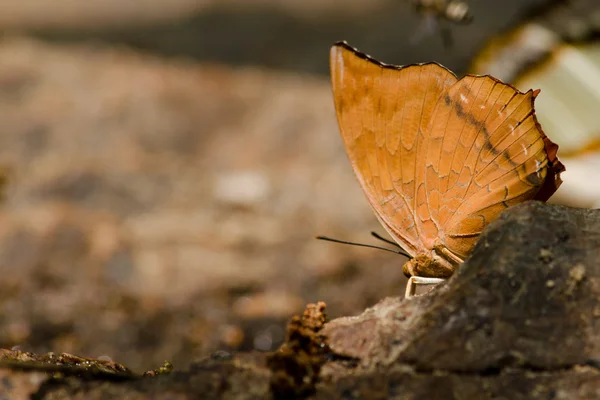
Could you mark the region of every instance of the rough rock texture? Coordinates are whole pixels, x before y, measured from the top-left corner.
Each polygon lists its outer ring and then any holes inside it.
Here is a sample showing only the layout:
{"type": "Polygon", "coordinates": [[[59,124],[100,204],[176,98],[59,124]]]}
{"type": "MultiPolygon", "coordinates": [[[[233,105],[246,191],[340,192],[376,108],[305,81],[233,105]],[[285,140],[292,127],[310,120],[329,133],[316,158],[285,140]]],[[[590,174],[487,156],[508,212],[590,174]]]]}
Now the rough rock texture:
{"type": "Polygon", "coordinates": [[[56,355],[52,354],[38,355],[13,351],[3,351],[0,355],[0,399],[23,399],[32,397],[39,399],[139,399],[157,398],[194,399],[270,399],[269,380],[270,374],[265,365],[265,355],[258,353],[247,353],[236,356],[223,352],[217,353],[196,362],[185,372],[166,372],[135,375],[119,364],[101,360],[85,359],[66,354],[56,355]]]}
{"type": "Polygon", "coordinates": [[[331,365],[324,368],[323,376],[336,382],[335,392],[360,391],[363,386],[389,396],[418,395],[417,398],[443,398],[442,393],[452,393],[457,398],[472,398],[473,393],[479,393],[478,398],[501,396],[512,398],[546,398],[552,393],[560,398],[590,398],[591,393],[600,393],[600,302],[600,210],[573,209],[532,202],[511,208],[486,230],[471,256],[452,278],[426,295],[408,300],[387,298],[358,317],[341,318],[328,323],[322,331],[334,353],[354,361],[351,369],[331,365]],[[361,379],[348,379],[347,374],[351,371],[361,379]]]}
{"type": "MultiPolygon", "coordinates": [[[[600,308],[600,210],[573,209],[532,202],[510,208],[487,229],[471,257],[449,281],[425,295],[407,300],[387,298],[357,317],[344,317],[325,323],[324,304],[310,305],[302,318],[295,317],[289,324],[286,343],[276,352],[269,355],[254,353],[232,355],[222,352],[193,364],[189,371],[139,376],[115,381],[115,376],[103,371],[107,378],[67,373],[40,383],[39,370],[0,363],[5,387],[15,380],[14,388],[26,393],[36,393],[42,398],[139,398],[168,394],[184,400],[202,394],[203,398],[257,399],[262,398],[373,399],[465,399],[594,399],[600,395],[600,308]],[[31,386],[23,386],[22,370],[32,370],[31,386]]],[[[107,363],[121,376],[124,369],[113,363],[107,363]]]]}
{"type": "Polygon", "coordinates": [[[458,399],[488,400],[497,399],[526,400],[558,399],[563,400],[578,400],[597,399],[600,391],[600,374],[597,369],[590,367],[577,367],[556,371],[534,371],[526,369],[507,369],[497,374],[487,372],[470,374],[457,373],[440,370],[421,372],[408,367],[393,367],[382,372],[344,374],[333,383],[323,384],[318,387],[316,399],[428,399],[435,400],[458,399]]]}

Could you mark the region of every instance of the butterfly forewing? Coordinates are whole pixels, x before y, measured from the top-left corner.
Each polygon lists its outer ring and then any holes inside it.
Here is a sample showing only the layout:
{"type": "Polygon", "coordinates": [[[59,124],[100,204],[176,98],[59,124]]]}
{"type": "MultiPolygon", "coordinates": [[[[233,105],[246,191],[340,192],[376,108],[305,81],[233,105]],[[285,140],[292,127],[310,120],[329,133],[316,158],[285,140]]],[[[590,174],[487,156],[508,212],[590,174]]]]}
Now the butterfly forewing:
{"type": "Polygon", "coordinates": [[[416,225],[414,210],[419,206],[416,199],[416,174],[421,173],[417,156],[419,144],[423,142],[423,128],[428,125],[437,100],[442,92],[456,82],[456,77],[448,70],[436,64],[417,65],[401,68],[381,64],[357,52],[341,42],[331,49],[331,71],[335,104],[341,132],[350,161],[361,185],[378,217],[388,232],[410,253],[414,255],[423,247],[416,225]]]}

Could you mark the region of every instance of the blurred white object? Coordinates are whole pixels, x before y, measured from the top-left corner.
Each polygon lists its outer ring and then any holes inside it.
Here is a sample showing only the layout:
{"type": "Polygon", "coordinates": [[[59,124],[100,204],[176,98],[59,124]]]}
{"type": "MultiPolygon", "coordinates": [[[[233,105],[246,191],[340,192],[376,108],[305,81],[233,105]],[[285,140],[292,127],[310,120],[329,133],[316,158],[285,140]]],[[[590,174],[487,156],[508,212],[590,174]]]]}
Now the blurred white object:
{"type": "Polygon", "coordinates": [[[549,59],[539,66],[530,70],[516,81],[516,86],[524,91],[530,88],[541,89],[541,94],[535,99],[535,108],[538,119],[547,135],[561,147],[559,155],[568,156],[573,156],[590,147],[600,140],[600,42],[588,45],[576,47],[568,45],[563,45],[553,52],[549,59]]]}
{"type": "Polygon", "coordinates": [[[566,167],[566,171],[561,174],[563,183],[550,200],[550,203],[560,204],[564,204],[577,207],[596,208],[600,208],[600,180],[598,177],[600,169],[600,152],[592,152],[594,153],[583,154],[577,157],[571,158],[561,158],[561,160],[566,167]]]}
{"type": "Polygon", "coordinates": [[[480,75],[488,74],[506,82],[514,82],[523,70],[542,59],[561,43],[560,36],[546,28],[536,23],[529,23],[511,32],[507,35],[493,40],[482,50],[471,68],[474,73],[480,75]]]}
{"type": "Polygon", "coordinates": [[[552,198],[552,202],[574,206],[595,208],[600,207],[600,180],[598,176],[600,165],[600,43],[597,42],[576,47],[564,44],[553,50],[549,58],[540,65],[531,69],[516,80],[516,86],[524,91],[530,88],[541,89],[540,95],[536,98],[535,105],[536,115],[546,134],[560,146],[558,155],[567,169],[562,175],[563,184],[552,198]]]}
{"type": "Polygon", "coordinates": [[[541,94],[535,98],[535,109],[536,115],[544,131],[552,141],[559,145],[558,156],[567,169],[562,175],[563,184],[549,201],[572,206],[595,208],[600,207],[600,180],[597,176],[600,169],[600,42],[596,41],[580,45],[572,45],[564,43],[559,35],[536,23],[532,22],[521,27],[489,44],[474,63],[473,69],[476,74],[490,74],[512,84],[520,90],[541,89],[541,94]]]}

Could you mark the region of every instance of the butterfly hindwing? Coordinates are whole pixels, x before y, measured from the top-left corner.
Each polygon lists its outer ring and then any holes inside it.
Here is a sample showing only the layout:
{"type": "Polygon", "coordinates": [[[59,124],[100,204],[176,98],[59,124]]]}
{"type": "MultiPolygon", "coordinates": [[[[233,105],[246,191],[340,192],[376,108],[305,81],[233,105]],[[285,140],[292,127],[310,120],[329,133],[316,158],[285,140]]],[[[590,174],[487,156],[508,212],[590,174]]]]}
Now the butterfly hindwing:
{"type": "Polygon", "coordinates": [[[556,171],[549,169],[550,161],[546,149],[547,139],[536,120],[533,105],[534,96],[532,91],[522,93],[510,86],[488,76],[466,76],[450,88],[438,100],[429,128],[426,181],[427,193],[437,193],[438,200],[431,212],[439,226],[442,240],[452,252],[462,258],[466,257],[482,231],[505,208],[523,201],[534,199],[547,179],[555,180],[556,171]]]}

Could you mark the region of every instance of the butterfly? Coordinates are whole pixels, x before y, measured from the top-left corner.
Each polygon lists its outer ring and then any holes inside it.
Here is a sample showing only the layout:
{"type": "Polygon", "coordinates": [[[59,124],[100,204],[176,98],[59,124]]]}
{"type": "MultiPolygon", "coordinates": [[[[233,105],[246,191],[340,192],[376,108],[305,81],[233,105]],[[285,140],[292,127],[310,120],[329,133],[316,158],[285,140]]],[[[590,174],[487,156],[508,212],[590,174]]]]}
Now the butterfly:
{"type": "Polygon", "coordinates": [[[490,76],[467,75],[461,79],[440,64],[432,63],[398,66],[383,64],[351,47],[345,42],[338,42],[330,50],[330,67],[335,107],[342,138],[356,177],[378,219],[389,234],[411,257],[403,266],[403,273],[410,277],[449,278],[470,253],[483,230],[505,209],[515,204],[532,199],[546,201],[561,184],[560,174],[565,168],[556,156],[558,148],[544,133],[535,116],[534,100],[540,91],[522,92],[490,76]]]}

